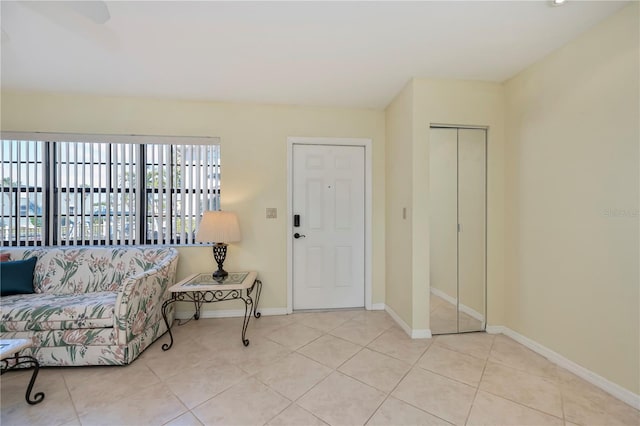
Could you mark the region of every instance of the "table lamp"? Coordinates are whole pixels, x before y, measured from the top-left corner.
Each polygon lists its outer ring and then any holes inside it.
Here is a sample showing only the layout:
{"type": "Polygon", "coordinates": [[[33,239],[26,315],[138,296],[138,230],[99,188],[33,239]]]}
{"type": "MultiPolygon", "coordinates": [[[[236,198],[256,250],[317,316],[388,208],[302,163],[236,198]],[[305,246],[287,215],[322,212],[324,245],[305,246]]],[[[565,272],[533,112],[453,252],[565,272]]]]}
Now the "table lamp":
{"type": "Polygon", "coordinates": [[[218,267],[217,271],[213,272],[213,279],[220,280],[224,278],[229,274],[223,268],[223,263],[225,259],[227,250],[227,243],[236,242],[240,242],[241,236],[237,216],[234,212],[220,211],[205,211],[203,215],[196,234],[196,242],[213,243],[213,254],[218,267]]]}

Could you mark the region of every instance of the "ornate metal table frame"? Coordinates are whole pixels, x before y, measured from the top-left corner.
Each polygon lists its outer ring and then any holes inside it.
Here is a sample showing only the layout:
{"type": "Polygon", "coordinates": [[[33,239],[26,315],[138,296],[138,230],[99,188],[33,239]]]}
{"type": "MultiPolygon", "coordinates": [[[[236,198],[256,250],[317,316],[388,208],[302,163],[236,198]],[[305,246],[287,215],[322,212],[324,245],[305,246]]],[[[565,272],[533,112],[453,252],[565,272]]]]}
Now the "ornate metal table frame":
{"type": "Polygon", "coordinates": [[[31,377],[25,394],[25,398],[28,404],[33,405],[40,403],[45,398],[45,394],[42,392],[37,392],[32,399],[31,395],[40,367],[38,360],[32,356],[24,355],[19,355],[19,351],[27,347],[23,345],[11,356],[9,356],[0,360],[0,375],[3,375],[7,372],[15,369],[24,368],[33,368],[34,370],[31,377]]]}
{"type": "Polygon", "coordinates": [[[239,299],[244,301],[245,305],[245,311],[242,329],[242,342],[245,347],[249,345],[249,341],[246,337],[246,331],[251,317],[260,318],[261,313],[257,312],[257,308],[262,288],[262,283],[254,272],[249,272],[248,279],[254,274],[253,283],[249,286],[244,287],[240,285],[235,286],[239,288],[224,288],[229,286],[214,284],[201,286],[201,289],[196,286],[192,289],[187,289],[184,284],[206,275],[210,277],[210,274],[195,274],[180,282],[170,288],[173,293],[172,298],[164,302],[162,306],[162,313],[170,338],[170,342],[162,345],[164,351],[171,349],[174,340],[167,316],[167,312],[170,305],[176,302],[182,301],[193,302],[195,307],[195,312],[193,317],[196,321],[200,318],[200,314],[203,303],[211,303],[239,299]],[[251,296],[255,289],[255,302],[251,296]]]}

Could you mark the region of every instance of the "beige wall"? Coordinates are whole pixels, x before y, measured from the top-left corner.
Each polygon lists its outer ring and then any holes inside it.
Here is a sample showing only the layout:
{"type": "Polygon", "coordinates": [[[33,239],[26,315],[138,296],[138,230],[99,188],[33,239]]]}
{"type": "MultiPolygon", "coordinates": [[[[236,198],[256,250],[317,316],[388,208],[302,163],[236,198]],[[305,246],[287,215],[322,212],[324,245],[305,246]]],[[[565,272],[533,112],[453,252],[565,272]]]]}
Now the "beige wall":
{"type": "Polygon", "coordinates": [[[508,236],[506,326],[635,393],[640,393],[639,234],[639,75],[639,3],[634,3],[511,80],[506,86],[508,123],[507,188],[508,236]]]}
{"type": "Polygon", "coordinates": [[[412,288],[412,260],[410,256],[412,240],[411,210],[412,204],[412,177],[411,173],[413,128],[412,118],[413,102],[413,85],[410,81],[386,109],[386,176],[387,180],[386,193],[386,305],[394,311],[407,325],[412,326],[413,319],[412,302],[413,297],[412,288]],[[403,209],[407,210],[403,217],[403,209]]]}
{"type": "MultiPolygon", "coordinates": [[[[262,308],[286,308],[287,300],[286,242],[287,180],[287,136],[372,138],[373,142],[373,303],[384,303],[385,258],[385,112],[360,109],[316,108],[128,98],[19,93],[2,93],[2,130],[80,133],[203,136],[219,136],[221,140],[222,178],[222,208],[238,212],[243,239],[240,243],[230,245],[225,269],[256,269],[264,283],[263,294],[260,304],[262,308]],[[264,219],[267,206],[278,208],[278,219],[264,219]]],[[[179,279],[191,273],[211,271],[214,266],[211,249],[203,247],[181,247],[178,274],[179,279]]],[[[221,303],[217,308],[232,309],[240,306],[221,303]]]]}

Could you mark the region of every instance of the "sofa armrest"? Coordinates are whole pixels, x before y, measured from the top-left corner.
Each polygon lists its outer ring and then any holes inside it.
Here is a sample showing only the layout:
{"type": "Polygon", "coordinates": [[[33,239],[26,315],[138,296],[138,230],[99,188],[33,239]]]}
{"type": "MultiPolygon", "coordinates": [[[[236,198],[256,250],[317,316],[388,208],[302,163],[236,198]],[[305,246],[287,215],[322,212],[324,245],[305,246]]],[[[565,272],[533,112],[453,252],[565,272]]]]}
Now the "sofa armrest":
{"type": "Polygon", "coordinates": [[[165,262],[151,269],[125,279],[118,293],[115,306],[114,319],[114,327],[118,344],[126,344],[157,322],[162,320],[162,314],[161,310],[163,302],[170,297],[169,286],[174,285],[178,259],[177,252],[171,257],[165,258],[165,262]]]}

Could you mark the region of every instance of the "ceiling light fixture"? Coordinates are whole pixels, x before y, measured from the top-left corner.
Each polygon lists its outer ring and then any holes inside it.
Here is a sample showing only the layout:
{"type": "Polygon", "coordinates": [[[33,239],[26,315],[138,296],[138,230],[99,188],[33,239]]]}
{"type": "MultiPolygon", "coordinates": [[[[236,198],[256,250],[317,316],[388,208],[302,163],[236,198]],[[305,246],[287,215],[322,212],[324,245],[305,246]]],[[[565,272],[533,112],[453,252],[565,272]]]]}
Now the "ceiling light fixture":
{"type": "Polygon", "coordinates": [[[562,5],[567,1],[565,0],[551,0],[552,7],[553,6],[558,6],[562,5]]]}

